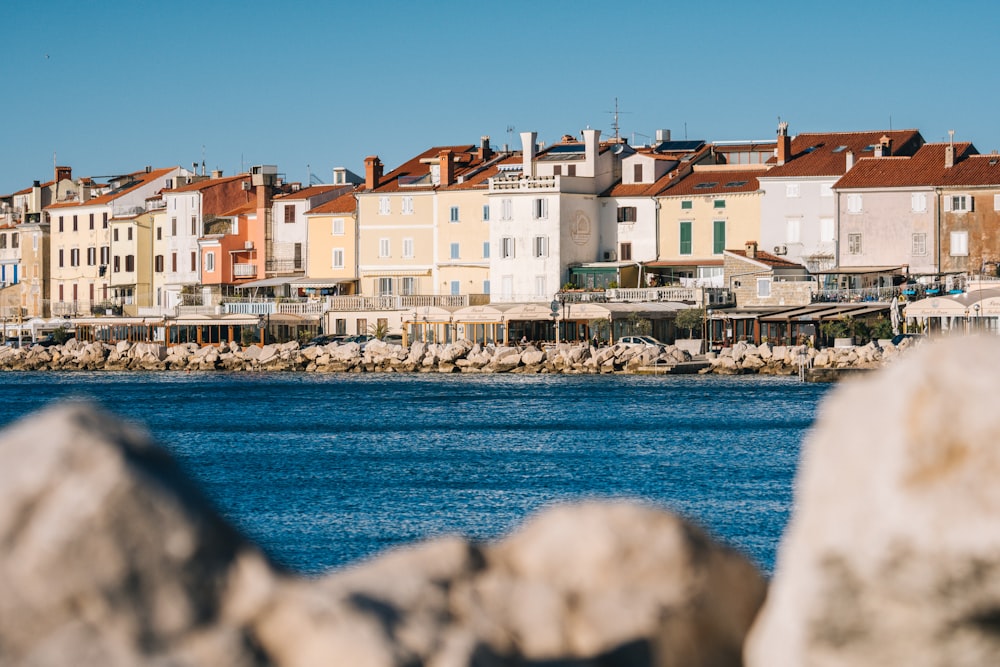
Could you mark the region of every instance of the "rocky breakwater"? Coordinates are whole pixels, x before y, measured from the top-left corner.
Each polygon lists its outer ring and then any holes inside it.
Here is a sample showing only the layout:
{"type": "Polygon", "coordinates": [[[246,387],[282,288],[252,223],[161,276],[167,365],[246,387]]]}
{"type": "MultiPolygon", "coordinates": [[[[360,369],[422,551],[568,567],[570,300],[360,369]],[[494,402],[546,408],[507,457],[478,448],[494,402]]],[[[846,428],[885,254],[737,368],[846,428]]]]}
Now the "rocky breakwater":
{"type": "Polygon", "coordinates": [[[768,343],[757,345],[739,342],[717,354],[708,355],[711,366],[702,372],[731,375],[752,374],[791,375],[799,372],[801,366],[819,369],[850,369],[867,370],[879,368],[897,358],[901,352],[917,344],[910,338],[904,338],[898,346],[887,340],[873,341],[864,346],[834,347],[819,349],[804,345],[794,346],[778,346],[768,343]]]}
{"type": "Polygon", "coordinates": [[[0,348],[0,370],[122,370],[245,371],[374,372],[555,373],[603,373],[632,372],[647,366],[667,368],[692,360],[688,353],[675,346],[645,347],[618,345],[597,348],[586,344],[563,344],[543,347],[484,346],[465,341],[443,344],[414,343],[409,348],[371,340],[363,350],[357,343],[333,344],[300,348],[297,342],[243,347],[233,343],[202,347],[192,343],[167,347],[157,344],[120,342],[114,345],[97,342],[85,343],[72,339],[63,345],[50,347],[0,348]]]}

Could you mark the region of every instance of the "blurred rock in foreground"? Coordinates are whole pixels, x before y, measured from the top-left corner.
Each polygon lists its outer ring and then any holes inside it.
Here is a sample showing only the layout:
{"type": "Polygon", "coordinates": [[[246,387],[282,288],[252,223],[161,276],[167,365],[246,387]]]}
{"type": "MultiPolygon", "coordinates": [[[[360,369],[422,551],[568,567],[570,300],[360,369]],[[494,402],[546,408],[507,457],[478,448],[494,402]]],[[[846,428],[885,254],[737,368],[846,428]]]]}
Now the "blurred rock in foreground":
{"type": "Polygon", "coordinates": [[[746,559],[669,513],[631,503],[595,503],[551,509],[495,545],[481,545],[450,537],[403,549],[318,580],[297,579],[277,571],[254,546],[226,525],[164,452],[150,444],[147,435],[87,405],[71,404],[46,410],[0,433],[0,664],[79,667],[272,665],[310,667],[319,665],[456,667],[463,666],[738,666],[744,637],[764,596],[764,580],[746,559]]]}

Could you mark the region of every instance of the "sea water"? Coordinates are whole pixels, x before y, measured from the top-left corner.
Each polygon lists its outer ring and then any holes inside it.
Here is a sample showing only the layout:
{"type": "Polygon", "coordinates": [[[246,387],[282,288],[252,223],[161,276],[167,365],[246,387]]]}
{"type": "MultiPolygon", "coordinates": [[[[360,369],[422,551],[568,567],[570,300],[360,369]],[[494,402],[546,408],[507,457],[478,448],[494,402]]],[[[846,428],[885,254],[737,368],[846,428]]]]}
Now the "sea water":
{"type": "Polygon", "coordinates": [[[57,399],[89,398],[117,415],[144,425],[186,468],[222,512],[279,563],[301,573],[316,574],[364,559],[391,547],[450,533],[488,541],[506,534],[538,510],[555,503],[598,498],[632,498],[678,512],[746,554],[768,573],[773,569],[776,548],[789,517],[800,446],[828,386],[766,376],[501,375],[384,374],[27,372],[2,374],[8,388],[0,407],[0,427],[57,399]]]}

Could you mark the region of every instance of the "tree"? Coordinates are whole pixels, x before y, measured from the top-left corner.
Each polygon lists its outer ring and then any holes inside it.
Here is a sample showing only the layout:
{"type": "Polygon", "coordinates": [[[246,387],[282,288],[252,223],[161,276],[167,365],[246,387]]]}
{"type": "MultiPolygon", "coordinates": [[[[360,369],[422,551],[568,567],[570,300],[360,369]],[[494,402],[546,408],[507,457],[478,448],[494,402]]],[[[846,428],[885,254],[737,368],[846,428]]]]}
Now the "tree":
{"type": "Polygon", "coordinates": [[[389,332],[388,322],[384,320],[380,320],[376,323],[369,325],[368,329],[368,333],[377,339],[382,340],[389,332]]]}
{"type": "Polygon", "coordinates": [[[700,308],[690,308],[678,312],[675,319],[675,326],[679,329],[687,332],[687,338],[694,338],[693,332],[696,330],[700,331],[704,323],[705,313],[704,309],[700,308]]]}

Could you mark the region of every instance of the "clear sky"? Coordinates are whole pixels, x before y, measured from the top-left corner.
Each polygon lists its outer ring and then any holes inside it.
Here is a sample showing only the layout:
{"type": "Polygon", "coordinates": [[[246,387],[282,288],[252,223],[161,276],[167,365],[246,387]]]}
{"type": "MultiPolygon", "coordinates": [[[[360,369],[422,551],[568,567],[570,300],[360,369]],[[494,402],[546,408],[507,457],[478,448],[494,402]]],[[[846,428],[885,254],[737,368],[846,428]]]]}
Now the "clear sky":
{"type": "Polygon", "coordinates": [[[790,133],[917,128],[929,142],[946,140],[949,128],[984,153],[1000,147],[995,30],[1000,24],[1000,3],[989,1],[784,1],[560,0],[327,2],[316,0],[175,2],[55,0],[28,2],[7,0],[0,5],[4,39],[0,68],[6,92],[0,113],[0,193],[9,193],[52,178],[53,154],[77,176],[99,176],[197,162],[231,175],[252,164],[276,164],[288,180],[306,182],[310,172],[329,183],[333,166],[344,166],[362,175],[364,156],[378,154],[388,169],[431,146],[478,143],[480,135],[490,135],[494,146],[520,147],[518,132],[534,130],[546,144],[590,126],[611,135],[616,97],[622,135],[635,143],[647,142],[658,128],[671,129],[673,137],[710,140],[773,139],[779,116],[790,123],[790,133]]]}

